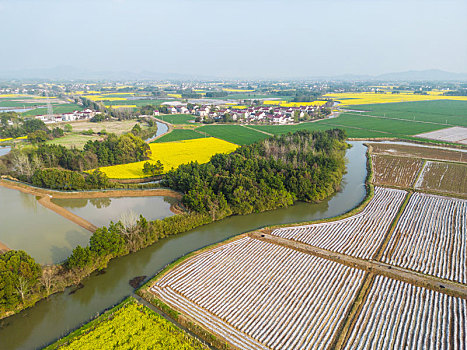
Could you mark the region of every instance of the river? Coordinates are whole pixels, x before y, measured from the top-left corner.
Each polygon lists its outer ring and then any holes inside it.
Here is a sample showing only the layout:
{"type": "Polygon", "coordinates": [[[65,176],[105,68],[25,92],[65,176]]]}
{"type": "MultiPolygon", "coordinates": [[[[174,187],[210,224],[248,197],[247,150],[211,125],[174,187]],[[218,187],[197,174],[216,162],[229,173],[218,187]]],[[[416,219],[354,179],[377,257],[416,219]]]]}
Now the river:
{"type": "Polygon", "coordinates": [[[156,122],[157,128],[156,134],[153,136],[145,140],[145,142],[149,143],[157,137],[158,137],[168,132],[168,128],[167,124],[159,122],[156,122]]]}
{"type": "Polygon", "coordinates": [[[68,291],[51,296],[48,300],[41,301],[36,306],[4,320],[0,332],[0,347],[6,349],[34,349],[50,343],[74,329],[106,309],[114,305],[133,293],[134,289],[129,285],[129,281],[136,276],[146,275],[150,278],[165,266],[179,257],[202,247],[224,240],[229,237],[269,225],[291,223],[331,217],[344,213],[357,206],[365,196],[366,159],[364,142],[351,142],[353,147],[347,151],[348,165],[343,181],[341,192],[318,204],[299,203],[291,207],[258,214],[231,217],[163,240],[136,253],[115,260],[110,263],[104,274],[94,275],[83,281],[84,287],[69,295],[68,291]]]}

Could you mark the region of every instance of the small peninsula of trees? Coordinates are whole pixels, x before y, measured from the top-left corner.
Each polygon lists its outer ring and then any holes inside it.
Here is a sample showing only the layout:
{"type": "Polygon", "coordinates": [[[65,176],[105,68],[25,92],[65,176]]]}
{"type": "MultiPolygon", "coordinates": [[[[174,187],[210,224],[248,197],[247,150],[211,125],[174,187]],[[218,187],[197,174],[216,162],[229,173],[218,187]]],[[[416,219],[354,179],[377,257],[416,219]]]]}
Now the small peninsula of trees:
{"type": "Polygon", "coordinates": [[[346,135],[344,131],[337,129],[325,131],[301,131],[264,140],[251,145],[243,146],[231,154],[216,154],[207,164],[190,163],[168,172],[163,182],[164,185],[184,193],[183,202],[186,207],[193,211],[210,214],[214,220],[234,214],[245,214],[264,211],[292,205],[296,201],[320,201],[334,193],[339,187],[345,168],[344,151],[347,147],[345,141],[346,135]]]}

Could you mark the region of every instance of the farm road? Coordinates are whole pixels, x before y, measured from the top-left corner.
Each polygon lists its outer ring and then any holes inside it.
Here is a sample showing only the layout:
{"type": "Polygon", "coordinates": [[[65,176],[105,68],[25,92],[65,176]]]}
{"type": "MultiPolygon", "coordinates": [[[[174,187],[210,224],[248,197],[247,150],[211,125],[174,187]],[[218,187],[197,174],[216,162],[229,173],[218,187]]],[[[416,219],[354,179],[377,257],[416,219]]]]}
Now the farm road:
{"type": "Polygon", "coordinates": [[[452,296],[467,299],[467,285],[462,284],[433,276],[427,275],[392,265],[373,260],[368,260],[362,259],[316,247],[306,244],[265,233],[255,233],[250,234],[250,237],[260,240],[279,245],[329,260],[378,275],[382,275],[391,278],[417,286],[429,289],[452,296]]]}

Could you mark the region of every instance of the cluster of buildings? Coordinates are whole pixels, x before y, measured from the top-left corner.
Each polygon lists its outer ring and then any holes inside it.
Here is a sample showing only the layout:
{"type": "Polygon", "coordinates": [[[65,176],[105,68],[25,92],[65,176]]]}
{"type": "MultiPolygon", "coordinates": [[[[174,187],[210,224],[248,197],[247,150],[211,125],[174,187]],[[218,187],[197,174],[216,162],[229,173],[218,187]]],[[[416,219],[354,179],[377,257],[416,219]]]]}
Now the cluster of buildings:
{"type": "MultiPolygon", "coordinates": [[[[191,114],[198,117],[198,121],[205,122],[219,122],[230,121],[248,124],[249,123],[256,124],[260,123],[269,124],[290,124],[302,120],[308,116],[310,119],[315,117],[320,112],[324,112],[324,106],[311,106],[289,107],[265,105],[263,106],[252,106],[245,108],[241,108],[207,105],[194,105],[190,110],[187,104],[180,103],[169,106],[168,111],[173,114],[191,114]]],[[[160,112],[155,112],[156,116],[160,112]]]]}
{"type": "Polygon", "coordinates": [[[46,115],[40,115],[36,116],[36,119],[40,119],[45,123],[68,122],[80,120],[86,120],[90,119],[95,116],[97,112],[93,110],[89,109],[85,109],[81,111],[75,111],[67,113],[60,114],[46,115]]]}

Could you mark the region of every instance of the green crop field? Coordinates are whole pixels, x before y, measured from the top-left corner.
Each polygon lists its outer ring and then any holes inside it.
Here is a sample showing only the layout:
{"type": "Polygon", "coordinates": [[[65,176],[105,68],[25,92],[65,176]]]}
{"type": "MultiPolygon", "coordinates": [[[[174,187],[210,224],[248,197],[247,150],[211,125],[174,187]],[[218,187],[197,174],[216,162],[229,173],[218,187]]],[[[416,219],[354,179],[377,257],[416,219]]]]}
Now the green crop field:
{"type": "Polygon", "coordinates": [[[45,105],[47,104],[42,101],[38,101],[33,103],[20,101],[0,99],[0,107],[13,107],[11,108],[20,107],[32,108],[38,106],[47,106],[45,105]]]}
{"type": "Polygon", "coordinates": [[[358,113],[342,113],[339,117],[326,120],[322,122],[328,125],[363,129],[365,130],[376,131],[400,136],[405,135],[413,135],[425,132],[441,129],[447,127],[444,125],[434,124],[417,121],[403,120],[365,116],[358,113]]]}
{"type": "Polygon", "coordinates": [[[173,124],[186,124],[190,123],[190,121],[195,119],[195,116],[187,114],[170,114],[168,115],[162,115],[158,116],[158,119],[160,119],[166,122],[173,124]]]}
{"type": "Polygon", "coordinates": [[[437,124],[427,123],[419,121],[403,120],[365,116],[359,113],[350,113],[342,113],[339,117],[312,122],[293,125],[278,125],[252,126],[252,128],[274,134],[281,134],[289,132],[294,132],[298,130],[324,130],[334,128],[340,128],[346,130],[348,136],[352,138],[377,138],[390,137],[409,138],[414,135],[425,132],[441,129],[447,126],[437,124]]]}
{"type": "Polygon", "coordinates": [[[263,139],[268,138],[268,135],[239,125],[206,125],[201,127],[196,129],[196,130],[217,138],[240,145],[246,144],[250,144],[263,139]]]}
{"type": "Polygon", "coordinates": [[[159,105],[167,100],[151,99],[142,99],[138,100],[126,99],[127,100],[107,101],[103,101],[104,105],[108,106],[129,105],[136,105],[137,107],[141,107],[147,105],[159,105]]]}
{"type": "Polygon", "coordinates": [[[65,136],[46,141],[45,144],[54,144],[61,145],[68,148],[73,148],[82,149],[88,140],[89,141],[102,140],[102,136],[96,135],[84,135],[76,133],[70,133],[65,136]]]}
{"type": "MultiPolygon", "coordinates": [[[[54,114],[67,113],[72,112],[76,110],[83,110],[83,107],[76,104],[58,104],[60,105],[55,105],[53,106],[53,110],[54,114]]],[[[47,114],[47,108],[38,108],[22,113],[23,116],[34,116],[47,114]]]]}
{"type": "Polygon", "coordinates": [[[168,142],[184,140],[201,138],[205,137],[205,136],[201,134],[190,129],[174,129],[173,131],[153,141],[155,143],[168,142]]]}
{"type": "Polygon", "coordinates": [[[46,350],[59,349],[67,350],[76,349],[183,349],[187,350],[208,349],[200,341],[186,333],[168,321],[145,306],[140,304],[133,298],[129,298],[114,308],[53,344],[45,348],[46,350]]]}
{"type": "Polygon", "coordinates": [[[446,123],[450,126],[462,126],[467,127],[467,101],[443,100],[437,100],[433,101],[408,102],[398,103],[375,104],[359,105],[354,105],[349,107],[349,109],[367,111],[366,115],[372,115],[395,119],[422,121],[433,123],[438,123],[444,126],[446,123]]]}
{"type": "Polygon", "coordinates": [[[342,127],[325,124],[322,120],[318,122],[308,122],[300,124],[292,125],[275,125],[255,126],[251,126],[252,128],[263,131],[273,134],[277,135],[286,133],[291,132],[295,132],[299,130],[320,131],[335,128],[340,128],[346,130],[348,137],[355,138],[364,138],[387,137],[393,137],[393,135],[389,135],[386,133],[375,131],[349,127],[342,127]]]}

